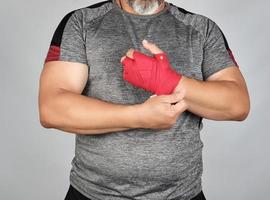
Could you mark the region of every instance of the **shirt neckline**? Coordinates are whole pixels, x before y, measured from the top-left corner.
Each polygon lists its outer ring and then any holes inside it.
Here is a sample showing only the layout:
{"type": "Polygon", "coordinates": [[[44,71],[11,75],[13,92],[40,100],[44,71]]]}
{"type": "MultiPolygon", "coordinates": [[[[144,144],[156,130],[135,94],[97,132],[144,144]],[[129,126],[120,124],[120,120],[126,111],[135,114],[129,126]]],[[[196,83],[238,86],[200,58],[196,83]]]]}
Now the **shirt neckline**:
{"type": "Polygon", "coordinates": [[[157,13],[147,15],[143,15],[135,14],[128,12],[120,8],[121,7],[117,4],[116,0],[112,0],[113,6],[114,8],[123,14],[126,15],[130,16],[134,18],[139,18],[143,19],[152,18],[159,16],[165,13],[169,10],[170,6],[170,4],[168,2],[164,1],[165,5],[165,6],[162,10],[157,13]]]}

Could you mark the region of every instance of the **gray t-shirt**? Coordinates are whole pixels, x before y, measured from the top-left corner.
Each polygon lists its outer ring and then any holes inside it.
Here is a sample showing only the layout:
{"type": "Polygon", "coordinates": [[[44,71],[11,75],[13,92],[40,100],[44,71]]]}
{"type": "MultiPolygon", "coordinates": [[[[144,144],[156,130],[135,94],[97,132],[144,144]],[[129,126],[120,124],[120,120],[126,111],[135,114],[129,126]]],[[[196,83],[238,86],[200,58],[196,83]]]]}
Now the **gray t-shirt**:
{"type": "MultiPolygon", "coordinates": [[[[76,62],[87,64],[89,71],[89,76],[87,84],[82,94],[83,95],[118,104],[136,104],[145,102],[152,94],[147,91],[136,87],[123,80],[123,68],[119,60],[126,53],[129,48],[133,48],[146,54],[151,55],[142,45],[142,40],[146,39],[153,42],[167,54],[171,64],[174,69],[185,76],[199,80],[206,80],[211,74],[230,66],[237,66],[225,38],[217,24],[205,16],[189,12],[166,1],[166,8],[158,13],[150,15],[137,15],[129,13],[123,10],[113,1],[109,0],[70,12],[63,18],[54,34],[45,62],[56,60],[76,62]]],[[[145,200],[165,200],[169,199],[188,200],[197,195],[202,189],[201,183],[202,167],[202,150],[203,144],[200,138],[200,131],[202,127],[201,117],[186,110],[177,120],[172,128],[164,130],[145,129],[141,128],[104,134],[76,135],[76,148],[70,175],[70,184],[80,192],[92,200],[126,200],[130,199],[145,200]]]]}

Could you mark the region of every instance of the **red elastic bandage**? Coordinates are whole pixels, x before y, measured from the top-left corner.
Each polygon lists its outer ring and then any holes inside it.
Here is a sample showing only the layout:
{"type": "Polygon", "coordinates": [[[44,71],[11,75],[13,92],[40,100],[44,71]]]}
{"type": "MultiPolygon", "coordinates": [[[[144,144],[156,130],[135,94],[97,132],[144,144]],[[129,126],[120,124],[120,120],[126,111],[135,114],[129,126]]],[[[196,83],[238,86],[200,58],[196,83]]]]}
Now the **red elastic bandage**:
{"type": "Polygon", "coordinates": [[[156,54],[152,57],[148,56],[137,51],[134,51],[133,55],[133,59],[126,57],[122,62],[124,68],[123,73],[123,78],[127,81],[135,86],[139,87],[158,95],[165,94],[171,94],[181,79],[182,75],[176,72],[171,66],[167,57],[166,53],[163,52],[156,54]]]}

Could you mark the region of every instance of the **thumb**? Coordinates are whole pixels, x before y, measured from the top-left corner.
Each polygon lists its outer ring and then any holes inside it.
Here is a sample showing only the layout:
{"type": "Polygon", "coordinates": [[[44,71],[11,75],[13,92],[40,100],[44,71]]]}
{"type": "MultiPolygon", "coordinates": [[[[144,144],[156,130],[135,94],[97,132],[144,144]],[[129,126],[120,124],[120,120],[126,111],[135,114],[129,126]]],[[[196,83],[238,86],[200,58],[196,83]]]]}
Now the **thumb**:
{"type": "Polygon", "coordinates": [[[184,97],[184,93],[182,92],[178,92],[168,95],[169,99],[169,103],[175,103],[181,101],[184,97]]]}
{"type": "Polygon", "coordinates": [[[184,101],[180,101],[174,105],[171,105],[171,110],[178,114],[184,112],[187,108],[186,102],[184,101]]]}
{"type": "Polygon", "coordinates": [[[144,39],[142,42],[143,45],[145,49],[149,50],[152,54],[156,54],[164,52],[163,51],[155,45],[155,44],[148,41],[144,39]]]}

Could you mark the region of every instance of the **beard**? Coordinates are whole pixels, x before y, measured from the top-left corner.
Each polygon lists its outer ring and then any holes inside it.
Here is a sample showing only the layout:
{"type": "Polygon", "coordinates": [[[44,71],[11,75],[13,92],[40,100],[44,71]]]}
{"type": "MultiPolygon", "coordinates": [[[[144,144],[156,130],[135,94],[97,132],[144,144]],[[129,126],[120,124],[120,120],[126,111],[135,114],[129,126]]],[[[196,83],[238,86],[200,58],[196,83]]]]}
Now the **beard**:
{"type": "Polygon", "coordinates": [[[138,13],[138,14],[145,15],[153,14],[163,2],[165,0],[126,0],[126,1],[131,8],[133,8],[134,11],[138,13]]]}

